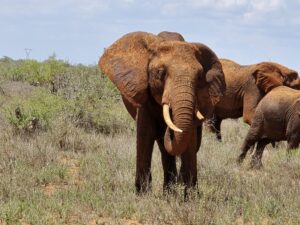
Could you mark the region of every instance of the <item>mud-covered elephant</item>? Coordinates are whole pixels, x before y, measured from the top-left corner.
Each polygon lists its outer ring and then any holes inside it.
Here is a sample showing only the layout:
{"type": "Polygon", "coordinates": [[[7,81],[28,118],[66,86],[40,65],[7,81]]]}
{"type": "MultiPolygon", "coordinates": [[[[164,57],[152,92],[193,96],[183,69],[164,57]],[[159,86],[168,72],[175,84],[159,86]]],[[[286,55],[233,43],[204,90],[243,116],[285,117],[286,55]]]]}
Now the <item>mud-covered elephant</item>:
{"type": "Polygon", "coordinates": [[[133,32],[122,37],[110,46],[100,58],[99,65],[102,71],[109,77],[119,90],[122,96],[124,104],[131,115],[136,120],[137,128],[137,134],[136,179],[135,183],[137,192],[147,191],[151,186],[151,160],[154,142],[157,141],[161,154],[164,173],[164,190],[177,180],[177,173],[175,156],[180,156],[182,161],[179,176],[180,180],[188,187],[194,187],[197,182],[197,163],[196,154],[200,146],[203,118],[209,116],[208,112],[213,110],[214,104],[218,101],[225,91],[225,82],[221,64],[214,52],[203,44],[190,43],[179,41],[171,41],[150,33],[142,32],[133,32]]]}
{"type": "Polygon", "coordinates": [[[261,167],[262,163],[261,160],[265,146],[270,142],[287,140],[288,144],[288,150],[296,148],[299,146],[300,138],[300,91],[283,86],[279,86],[271,90],[259,103],[256,109],[251,126],[241,148],[241,153],[238,159],[240,163],[244,160],[248,150],[257,142],[256,150],[252,157],[251,163],[252,167],[261,167]]]}
{"type": "Polygon", "coordinates": [[[244,122],[251,125],[252,120],[255,109],[260,100],[273,88],[279,86],[288,86],[297,89],[300,87],[300,80],[297,72],[276,63],[270,62],[264,62],[256,64],[244,66],[238,64],[230,60],[224,59],[220,59],[225,77],[226,86],[226,90],[225,94],[222,98],[216,105],[213,117],[206,122],[206,124],[212,132],[216,133],[217,139],[221,140],[221,123],[223,119],[230,118],[238,118],[243,116],[244,122]]]}

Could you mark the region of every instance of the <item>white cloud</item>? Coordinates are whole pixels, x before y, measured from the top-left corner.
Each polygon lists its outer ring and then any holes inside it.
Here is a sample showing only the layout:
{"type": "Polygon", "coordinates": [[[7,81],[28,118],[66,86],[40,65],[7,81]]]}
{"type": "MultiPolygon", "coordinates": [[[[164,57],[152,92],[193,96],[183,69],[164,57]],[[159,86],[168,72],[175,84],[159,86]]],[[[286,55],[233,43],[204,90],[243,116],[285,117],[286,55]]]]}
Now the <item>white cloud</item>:
{"type": "Polygon", "coordinates": [[[51,15],[59,13],[70,12],[80,13],[85,14],[99,12],[107,10],[109,5],[108,5],[107,1],[103,0],[63,0],[65,1],[57,0],[28,0],[24,1],[20,0],[1,0],[0,16],[13,16],[15,17],[27,15],[51,15]]]}
{"type": "Polygon", "coordinates": [[[195,7],[206,7],[223,10],[234,9],[244,7],[250,8],[250,10],[267,11],[277,10],[279,7],[283,5],[284,1],[285,0],[188,0],[187,3],[188,3],[195,7]]]}
{"type": "Polygon", "coordinates": [[[231,16],[238,17],[248,22],[251,21],[255,21],[263,18],[267,16],[267,14],[275,13],[283,8],[287,7],[284,0],[190,0],[182,1],[178,0],[174,0],[163,4],[162,7],[162,13],[165,15],[177,15],[189,14],[189,12],[203,9],[210,14],[217,15],[221,15],[222,13],[226,13],[226,16],[230,17],[231,16]]]}

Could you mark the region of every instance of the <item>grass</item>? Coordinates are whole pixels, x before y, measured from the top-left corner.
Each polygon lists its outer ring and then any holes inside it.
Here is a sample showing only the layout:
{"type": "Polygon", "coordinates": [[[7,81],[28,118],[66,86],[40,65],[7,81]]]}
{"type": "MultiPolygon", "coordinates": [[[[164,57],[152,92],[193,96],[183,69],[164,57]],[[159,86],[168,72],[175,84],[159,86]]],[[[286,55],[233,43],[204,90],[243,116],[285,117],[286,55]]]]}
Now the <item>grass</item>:
{"type": "MultiPolygon", "coordinates": [[[[17,128],[1,110],[0,116],[4,116],[6,123],[0,123],[0,224],[157,224],[249,224],[300,224],[300,150],[295,151],[292,157],[287,157],[284,144],[280,144],[276,150],[268,145],[263,158],[264,169],[258,170],[249,169],[249,156],[240,168],[235,162],[241,145],[248,128],[242,121],[227,120],[222,124],[223,134],[223,143],[217,142],[213,136],[205,130],[203,136],[201,148],[198,154],[198,192],[192,192],[190,201],[184,202],[182,186],[176,186],[177,194],[164,195],[162,191],[163,174],[159,150],[155,147],[152,163],[153,190],[142,196],[136,196],[134,187],[135,171],[135,139],[134,122],[130,119],[121,103],[116,91],[95,67],[74,66],[70,65],[66,73],[53,76],[54,92],[50,83],[39,84],[29,93],[23,96],[10,96],[4,91],[0,96],[5,107],[13,107],[19,100],[27,106],[34,106],[39,110],[43,109],[43,101],[34,99],[47,98],[47,104],[59,99],[59,103],[45,108],[54,108],[55,113],[47,117],[49,122],[47,129],[37,129],[33,132],[19,132],[22,128],[17,128]],[[60,103],[62,107],[55,108],[60,103]]],[[[2,85],[14,80],[3,75],[0,80],[2,85]]],[[[17,62],[4,58],[0,63],[8,60],[10,65],[17,62]]]]}
{"type": "Polygon", "coordinates": [[[247,160],[241,168],[234,163],[243,137],[236,136],[235,142],[230,141],[234,132],[245,133],[247,129],[241,122],[225,121],[224,127],[229,131],[224,136],[224,143],[217,143],[212,136],[205,131],[201,148],[198,154],[198,164],[199,194],[192,193],[193,198],[187,202],[183,202],[182,187],[176,187],[179,194],[175,195],[164,196],[162,192],[162,183],[163,177],[159,151],[156,146],[154,153],[152,170],[153,178],[153,191],[143,196],[136,196],[134,186],[135,164],[135,135],[129,132],[117,134],[113,136],[94,132],[87,133],[83,128],[77,127],[62,119],[56,122],[57,127],[50,132],[41,132],[29,139],[13,133],[9,128],[2,135],[0,141],[2,147],[0,154],[1,159],[0,166],[1,179],[0,184],[1,207],[0,216],[0,222],[7,224],[15,224],[24,221],[30,224],[96,224],[96,221],[105,224],[123,224],[127,221],[138,224],[300,224],[300,211],[300,156],[297,152],[288,162],[284,149],[268,149],[264,157],[264,168],[258,171],[248,169],[247,160]],[[62,133],[65,144],[59,145],[62,133]],[[66,127],[66,132],[62,131],[60,126],[66,127]]]}

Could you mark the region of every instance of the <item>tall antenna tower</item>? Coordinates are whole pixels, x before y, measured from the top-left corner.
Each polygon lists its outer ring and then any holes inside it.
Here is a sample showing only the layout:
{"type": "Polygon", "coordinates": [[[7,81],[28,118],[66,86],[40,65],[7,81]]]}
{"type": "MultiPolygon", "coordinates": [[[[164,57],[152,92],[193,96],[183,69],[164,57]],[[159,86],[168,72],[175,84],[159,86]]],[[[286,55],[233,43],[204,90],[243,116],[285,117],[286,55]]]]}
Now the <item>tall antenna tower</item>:
{"type": "Polygon", "coordinates": [[[26,54],[26,59],[29,59],[30,55],[30,54],[32,50],[31,48],[26,48],[24,49],[26,54]]]}

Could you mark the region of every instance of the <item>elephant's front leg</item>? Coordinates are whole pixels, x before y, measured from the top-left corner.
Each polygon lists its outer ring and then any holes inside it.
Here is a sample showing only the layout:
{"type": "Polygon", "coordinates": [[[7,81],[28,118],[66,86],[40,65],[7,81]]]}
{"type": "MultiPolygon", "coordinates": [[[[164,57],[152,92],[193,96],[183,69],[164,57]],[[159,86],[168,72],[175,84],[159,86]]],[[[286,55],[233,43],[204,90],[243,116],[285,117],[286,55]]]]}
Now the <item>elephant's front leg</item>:
{"type": "Polygon", "coordinates": [[[211,132],[214,133],[215,133],[216,137],[218,141],[222,141],[221,131],[221,127],[222,119],[220,118],[215,114],[213,114],[213,117],[211,119],[207,120],[206,125],[211,132]]]}
{"type": "Polygon", "coordinates": [[[151,161],[153,148],[155,137],[155,123],[152,118],[150,114],[146,108],[139,108],[137,115],[137,145],[136,168],[136,182],[135,180],[136,191],[139,193],[148,191],[151,187],[151,179],[152,181],[151,172],[151,161]]]}
{"type": "Polygon", "coordinates": [[[164,182],[163,186],[164,190],[165,191],[169,190],[170,186],[175,183],[176,183],[177,176],[176,161],[176,157],[169,154],[167,152],[164,146],[163,139],[158,139],[160,140],[157,140],[158,145],[161,152],[161,156],[164,174],[164,182]]]}
{"type": "Polygon", "coordinates": [[[179,176],[180,180],[185,184],[186,189],[193,188],[196,186],[197,182],[197,146],[197,135],[198,137],[197,132],[196,126],[195,128],[192,132],[191,140],[187,150],[181,155],[181,167],[179,176]]]}

